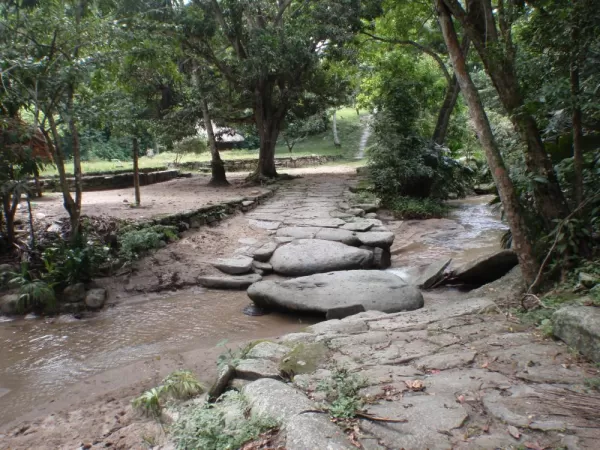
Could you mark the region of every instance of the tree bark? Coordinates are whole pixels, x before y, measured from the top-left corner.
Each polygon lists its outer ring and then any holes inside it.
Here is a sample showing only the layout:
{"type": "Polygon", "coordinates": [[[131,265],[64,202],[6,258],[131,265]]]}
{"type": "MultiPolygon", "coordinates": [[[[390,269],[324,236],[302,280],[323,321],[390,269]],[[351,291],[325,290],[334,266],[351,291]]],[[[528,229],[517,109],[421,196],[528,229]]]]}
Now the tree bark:
{"type": "Polygon", "coordinates": [[[134,181],[135,203],[136,206],[140,206],[141,202],[140,184],[139,177],[139,143],[137,137],[133,137],[132,141],[133,153],[133,169],[134,181]]]}
{"type": "Polygon", "coordinates": [[[514,62],[515,53],[510,34],[510,24],[501,22],[502,43],[496,28],[491,0],[468,0],[468,14],[462,7],[459,0],[443,0],[448,10],[460,23],[468,36],[473,43],[498,94],[499,98],[526,147],[525,160],[528,171],[534,179],[533,195],[539,212],[545,222],[548,232],[554,228],[556,220],[562,219],[568,215],[569,209],[555,173],[552,163],[545,149],[536,120],[525,108],[523,97],[520,90],[514,62]]]}
{"type": "Polygon", "coordinates": [[[212,175],[208,185],[215,186],[222,186],[229,185],[226,176],[225,166],[220,156],[217,146],[207,101],[203,98],[201,104],[204,124],[206,130],[209,149],[211,153],[211,169],[212,175]]]}
{"type": "MultiPolygon", "coordinates": [[[[455,73],[447,87],[444,100],[440,109],[437,120],[432,139],[437,144],[442,145],[445,143],[451,116],[456,105],[460,91],[460,86],[455,73]]],[[[470,42],[469,38],[465,36],[463,39],[462,48],[462,53],[466,58],[470,46],[470,42]]]]}
{"type": "Polygon", "coordinates": [[[277,173],[275,165],[275,148],[279,134],[287,108],[284,103],[277,108],[273,108],[271,101],[273,87],[265,82],[259,82],[255,89],[254,114],[260,141],[259,159],[257,168],[253,176],[257,178],[273,178],[277,177],[277,173]]]}
{"type": "MultiPolygon", "coordinates": [[[[72,213],[70,213],[70,220],[71,230],[70,241],[73,245],[78,241],[80,233],[80,221],[82,194],[82,177],[81,162],[80,141],[77,127],[74,115],[74,107],[73,103],[74,95],[74,89],[71,85],[69,89],[67,106],[68,108],[68,121],[69,131],[71,135],[73,156],[73,162],[75,185],[75,192],[74,207],[72,213]]],[[[82,0],[82,5],[85,5],[82,0]]]]}
{"type": "Polygon", "coordinates": [[[527,228],[521,212],[519,200],[499,150],[477,89],[471,78],[466,65],[466,59],[461,50],[458,39],[451,16],[443,0],[435,0],[439,21],[442,31],[461,90],[466,101],[480,141],[485,151],[488,164],[503,204],[507,220],[512,233],[513,247],[519,260],[524,279],[529,285],[535,280],[539,266],[534,256],[533,248],[527,233],[527,228]]]}
{"type": "Polygon", "coordinates": [[[54,119],[53,115],[50,111],[47,115],[52,135],[52,139],[50,139],[46,130],[42,130],[50,150],[51,151],[58,171],[62,194],[63,194],[63,204],[69,216],[71,225],[74,223],[79,223],[79,215],[76,204],[70,192],[66,174],[65,166],[64,162],[65,160],[56,123],[54,119]]]}
{"type": "Polygon", "coordinates": [[[335,109],[332,116],[332,129],[333,133],[334,145],[336,147],[341,147],[337,129],[337,112],[335,109]]]}

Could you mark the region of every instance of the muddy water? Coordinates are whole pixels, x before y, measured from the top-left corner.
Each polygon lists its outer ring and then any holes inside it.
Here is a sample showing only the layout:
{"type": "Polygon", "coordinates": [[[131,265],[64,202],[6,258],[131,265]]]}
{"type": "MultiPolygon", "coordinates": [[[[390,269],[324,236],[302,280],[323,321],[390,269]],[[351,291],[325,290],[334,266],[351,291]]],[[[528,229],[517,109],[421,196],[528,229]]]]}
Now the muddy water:
{"type": "Polygon", "coordinates": [[[30,410],[40,403],[57,397],[65,387],[96,374],[140,360],[198,347],[213,348],[224,339],[237,341],[285,334],[307,326],[307,319],[303,318],[304,323],[297,318],[274,314],[258,317],[244,316],[240,310],[250,302],[244,292],[209,291],[199,289],[175,294],[134,299],[105,310],[83,320],[76,320],[66,316],[53,319],[38,319],[6,321],[0,324],[0,426],[30,410]]]}
{"type": "Polygon", "coordinates": [[[453,258],[452,266],[456,267],[483,255],[491,253],[500,249],[500,240],[507,227],[502,223],[499,211],[487,205],[493,196],[478,196],[449,202],[451,209],[447,218],[422,221],[405,221],[396,231],[396,241],[392,249],[392,267],[416,266],[430,263],[438,259],[447,258],[453,258]]]}

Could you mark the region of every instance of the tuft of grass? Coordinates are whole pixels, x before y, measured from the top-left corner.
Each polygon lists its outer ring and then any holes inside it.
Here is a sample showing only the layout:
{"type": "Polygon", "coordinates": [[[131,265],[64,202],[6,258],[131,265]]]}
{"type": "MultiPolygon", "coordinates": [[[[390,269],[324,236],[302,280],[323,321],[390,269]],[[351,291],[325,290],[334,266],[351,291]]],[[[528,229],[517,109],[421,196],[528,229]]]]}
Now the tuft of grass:
{"type": "Polygon", "coordinates": [[[159,418],[165,401],[169,399],[186,400],[198,395],[206,391],[204,387],[190,371],[180,370],[172,373],[165,378],[160,385],[146,391],[132,401],[132,407],[137,411],[149,417],[159,418]]]}
{"type": "Polygon", "coordinates": [[[425,198],[424,199],[411,197],[398,197],[385,202],[387,207],[393,212],[395,217],[405,220],[419,220],[443,217],[447,215],[449,209],[447,205],[437,199],[425,198]]]}
{"type": "Polygon", "coordinates": [[[317,390],[325,392],[328,404],[324,405],[324,409],[326,409],[332,417],[342,419],[349,419],[354,417],[363,407],[363,401],[359,394],[359,390],[365,386],[365,380],[343,368],[335,368],[330,378],[322,380],[317,387],[317,390]]]}
{"type": "Polygon", "coordinates": [[[255,416],[248,417],[248,411],[249,407],[247,399],[241,394],[234,391],[229,391],[220,397],[217,403],[191,407],[183,411],[171,430],[172,436],[178,450],[217,450],[238,449],[245,443],[255,440],[263,433],[278,427],[278,422],[269,417],[255,416]]]}
{"type": "Polygon", "coordinates": [[[160,242],[163,241],[167,242],[177,240],[178,237],[176,228],[172,226],[154,225],[138,229],[132,228],[123,230],[118,237],[118,241],[120,246],[119,257],[128,262],[134,261],[144,254],[161,246],[160,242]]]}

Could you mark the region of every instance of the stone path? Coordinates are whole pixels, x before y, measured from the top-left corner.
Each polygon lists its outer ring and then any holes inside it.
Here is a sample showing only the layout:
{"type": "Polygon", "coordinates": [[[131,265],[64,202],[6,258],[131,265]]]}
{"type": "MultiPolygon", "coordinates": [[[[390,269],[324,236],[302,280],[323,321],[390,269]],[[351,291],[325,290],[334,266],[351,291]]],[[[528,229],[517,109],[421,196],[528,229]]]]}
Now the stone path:
{"type": "Polygon", "coordinates": [[[365,156],[365,152],[367,143],[372,131],[371,130],[370,121],[373,116],[369,115],[365,117],[364,122],[364,128],[359,145],[358,153],[355,155],[355,159],[363,159],[365,156]]]}

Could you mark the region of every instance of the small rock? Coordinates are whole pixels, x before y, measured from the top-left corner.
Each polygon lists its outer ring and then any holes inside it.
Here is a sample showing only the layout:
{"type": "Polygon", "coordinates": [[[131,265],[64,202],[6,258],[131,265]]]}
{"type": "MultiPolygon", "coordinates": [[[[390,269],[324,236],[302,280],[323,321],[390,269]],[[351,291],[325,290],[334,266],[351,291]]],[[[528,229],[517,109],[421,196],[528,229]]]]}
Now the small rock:
{"type": "Polygon", "coordinates": [[[229,258],[221,259],[212,264],[213,266],[225,273],[229,274],[234,275],[244,274],[250,272],[252,265],[253,259],[249,257],[240,255],[235,257],[229,258]]]}
{"type": "Polygon", "coordinates": [[[358,208],[364,210],[366,214],[367,213],[373,213],[377,211],[378,207],[378,205],[374,203],[362,203],[364,204],[359,204],[353,205],[354,208],[358,208]]]}
{"type": "Polygon", "coordinates": [[[342,229],[352,231],[364,232],[368,231],[373,227],[373,223],[369,221],[366,221],[358,220],[348,223],[347,223],[341,227],[342,229]]]}
{"type": "Polygon", "coordinates": [[[273,272],[273,268],[271,264],[265,262],[255,261],[253,263],[253,269],[258,270],[259,270],[265,273],[269,273],[273,272]]]}
{"type": "Polygon", "coordinates": [[[263,359],[244,359],[238,363],[235,369],[237,377],[248,380],[257,380],[263,378],[267,378],[280,379],[280,372],[277,364],[269,360],[263,359]]]}
{"type": "Polygon", "coordinates": [[[429,265],[419,277],[416,282],[417,286],[423,289],[428,289],[432,287],[439,282],[443,278],[445,269],[450,265],[452,259],[446,259],[437,261],[429,265]]]}
{"type": "Polygon", "coordinates": [[[217,275],[213,276],[208,275],[199,277],[197,282],[201,285],[208,288],[217,289],[221,289],[242,290],[246,289],[252,284],[262,280],[262,277],[258,274],[247,274],[249,275],[229,276],[221,276],[217,275]]]}
{"type": "Polygon", "coordinates": [[[82,283],[76,283],[76,284],[68,286],[64,289],[62,296],[64,303],[75,303],[82,302],[86,299],[85,285],[82,283]]]}
{"type": "Polygon", "coordinates": [[[234,366],[228,364],[224,366],[220,369],[218,374],[217,379],[211,387],[208,392],[208,397],[209,401],[215,401],[225,390],[230,381],[235,375],[235,370],[234,366]]]}
{"type": "Polygon", "coordinates": [[[5,315],[14,315],[18,313],[18,308],[19,294],[8,294],[0,298],[0,312],[5,315]]]}
{"type": "Polygon", "coordinates": [[[92,289],[86,293],[85,298],[85,304],[88,308],[93,309],[99,309],[103,307],[107,297],[107,290],[100,288],[92,289]]]}
{"type": "Polygon", "coordinates": [[[265,342],[260,342],[252,347],[252,349],[247,353],[246,358],[253,359],[267,359],[272,361],[277,362],[282,358],[288,353],[290,352],[290,348],[282,345],[277,344],[272,342],[264,341],[265,342]]]}
{"type": "Polygon", "coordinates": [[[361,244],[366,245],[373,247],[390,248],[393,243],[395,237],[394,233],[390,232],[379,232],[369,231],[371,232],[356,233],[357,236],[361,243],[361,244]]]}
{"type": "Polygon", "coordinates": [[[247,207],[251,206],[256,202],[249,200],[245,201],[243,201],[242,204],[243,207],[247,207]]]}
{"type": "Polygon", "coordinates": [[[265,262],[269,260],[275,251],[278,247],[278,244],[274,242],[268,242],[257,249],[254,253],[254,259],[261,262],[265,262]]]}
{"type": "Polygon", "coordinates": [[[583,272],[579,272],[579,282],[585,287],[589,289],[593,288],[596,284],[597,285],[600,281],[597,277],[583,272]]]}
{"type": "Polygon", "coordinates": [[[365,214],[365,218],[373,219],[377,219],[377,214],[373,212],[371,213],[369,213],[365,214]]]}
{"type": "Polygon", "coordinates": [[[357,208],[350,208],[345,211],[345,212],[354,216],[358,216],[361,217],[365,216],[365,212],[363,209],[357,208]]]}

